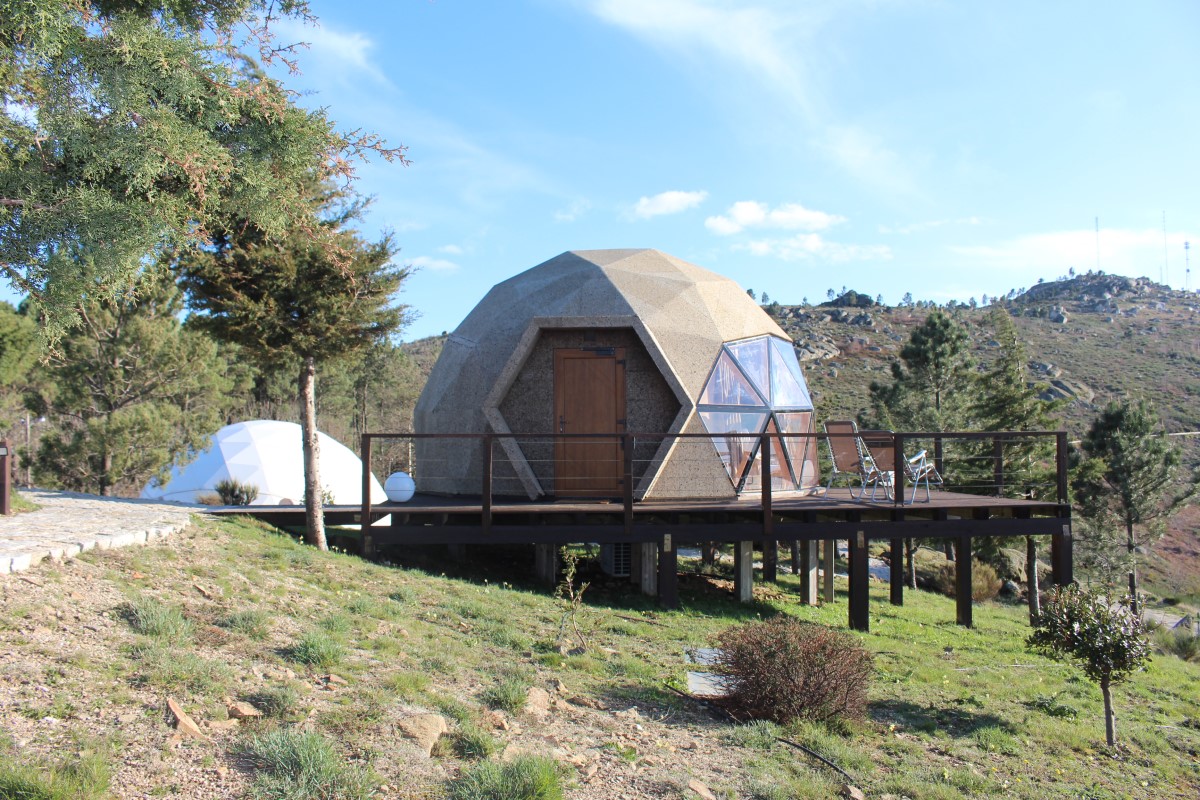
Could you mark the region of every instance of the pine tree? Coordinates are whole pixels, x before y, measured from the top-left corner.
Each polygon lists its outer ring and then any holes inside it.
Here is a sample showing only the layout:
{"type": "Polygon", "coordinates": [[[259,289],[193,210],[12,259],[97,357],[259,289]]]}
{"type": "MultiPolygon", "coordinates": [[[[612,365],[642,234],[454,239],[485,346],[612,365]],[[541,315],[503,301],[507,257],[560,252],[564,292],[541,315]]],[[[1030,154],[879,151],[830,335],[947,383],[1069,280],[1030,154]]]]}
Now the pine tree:
{"type": "Polygon", "coordinates": [[[304,186],[309,176],[350,178],[353,157],[371,152],[402,159],[402,150],[385,149],[374,136],[341,136],[323,111],[305,110],[263,70],[274,60],[293,66],[290,48],[277,45],[268,25],[279,15],[310,19],[305,0],[83,0],[73,2],[0,1],[0,259],[0,274],[37,302],[45,331],[52,340],[77,321],[83,298],[115,298],[135,285],[146,259],[170,243],[202,243],[210,223],[225,215],[238,215],[276,239],[297,226],[308,226],[313,237],[325,234],[309,222],[304,186]]]}
{"type": "Polygon", "coordinates": [[[136,492],[151,478],[164,480],[173,465],[187,461],[222,424],[227,398],[233,388],[226,364],[211,339],[180,324],[181,295],[169,278],[158,274],[144,277],[136,299],[89,301],[81,310],[82,324],[70,331],[47,366],[41,369],[40,389],[27,398],[33,412],[46,415],[54,427],[43,435],[33,460],[37,478],[73,490],[109,495],[118,490],[136,492]]]}
{"type": "Polygon", "coordinates": [[[406,307],[394,305],[392,299],[410,270],[392,265],[395,249],[389,235],[374,243],[361,240],[347,225],[359,217],[366,204],[326,187],[310,194],[311,209],[336,241],[337,254],[298,228],[279,247],[271,246],[264,233],[247,220],[232,219],[213,231],[213,247],[183,252],[173,261],[192,308],[200,313],[194,321],[220,339],[236,343],[265,370],[289,365],[297,374],[297,395],[303,434],[307,541],[326,550],[316,419],[316,379],[317,365],[361,350],[397,332],[407,319],[406,307]]]}
{"type": "Polygon", "coordinates": [[[1195,475],[1180,483],[1179,474],[1182,460],[1180,450],[1164,436],[1161,422],[1148,401],[1124,401],[1109,404],[1092,424],[1082,443],[1087,458],[1080,464],[1073,481],[1075,497],[1096,541],[1089,544],[1107,549],[1123,548],[1133,612],[1140,613],[1137,568],[1140,555],[1162,537],[1168,518],[1195,494],[1200,483],[1195,475]]]}

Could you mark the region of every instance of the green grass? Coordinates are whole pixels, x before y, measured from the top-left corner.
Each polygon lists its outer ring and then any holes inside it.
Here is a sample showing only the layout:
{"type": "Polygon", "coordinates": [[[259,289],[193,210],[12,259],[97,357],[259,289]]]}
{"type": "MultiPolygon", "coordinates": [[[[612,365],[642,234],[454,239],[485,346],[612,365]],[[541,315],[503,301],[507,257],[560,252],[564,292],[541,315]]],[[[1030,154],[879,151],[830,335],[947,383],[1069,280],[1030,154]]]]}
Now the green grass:
{"type": "Polygon", "coordinates": [[[560,800],[564,797],[562,785],[557,764],[552,759],[533,756],[523,756],[506,763],[484,762],[465,768],[457,780],[450,784],[449,795],[452,800],[560,800]]]}
{"type": "Polygon", "coordinates": [[[301,636],[286,652],[287,658],[299,664],[320,669],[328,669],[342,662],[347,654],[346,647],[322,630],[313,630],[301,636]]]}
{"type": "Polygon", "coordinates": [[[301,732],[294,729],[278,729],[247,737],[238,748],[238,754],[257,770],[249,795],[256,800],[366,800],[374,795],[375,782],[367,770],[347,764],[328,739],[315,732],[301,732]]]}
{"type": "Polygon", "coordinates": [[[532,685],[528,677],[522,674],[508,674],[501,677],[500,681],[484,691],[481,698],[488,706],[514,714],[520,712],[526,704],[528,692],[532,685]]]}
{"type": "Polygon", "coordinates": [[[0,800],[100,800],[107,797],[111,777],[108,748],[94,743],[88,743],[71,755],[59,761],[39,761],[23,763],[12,754],[0,752],[0,800]]]}
{"type": "Polygon", "coordinates": [[[474,724],[467,722],[461,724],[452,736],[454,752],[461,758],[471,760],[487,759],[496,753],[501,747],[501,742],[492,735],[474,724]]]}
{"type": "Polygon", "coordinates": [[[185,618],[179,608],[165,604],[160,600],[149,595],[141,595],[122,606],[121,614],[134,632],[147,636],[168,641],[174,644],[183,644],[191,637],[193,630],[191,622],[185,618]]]}
{"type": "Polygon", "coordinates": [[[192,652],[164,646],[157,642],[151,641],[133,645],[129,650],[129,655],[134,664],[134,672],[128,677],[132,683],[170,691],[190,691],[198,694],[217,695],[227,689],[232,679],[232,671],[226,663],[205,658],[192,652]]]}
{"type": "Polygon", "coordinates": [[[219,618],[216,624],[220,627],[239,633],[255,641],[262,641],[268,636],[270,619],[269,615],[260,609],[250,608],[229,613],[219,618]]]}

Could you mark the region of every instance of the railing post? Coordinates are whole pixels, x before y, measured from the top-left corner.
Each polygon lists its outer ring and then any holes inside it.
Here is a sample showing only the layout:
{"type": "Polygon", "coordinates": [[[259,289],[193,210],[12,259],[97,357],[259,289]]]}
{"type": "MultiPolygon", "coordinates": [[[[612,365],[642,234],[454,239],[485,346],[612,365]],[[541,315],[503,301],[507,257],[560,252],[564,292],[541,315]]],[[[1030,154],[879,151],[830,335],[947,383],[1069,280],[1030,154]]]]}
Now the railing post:
{"type": "Polygon", "coordinates": [[[374,557],[374,543],[371,528],[371,515],[372,511],[371,492],[371,483],[372,437],[365,433],[361,435],[361,445],[360,450],[362,457],[360,528],[362,543],[362,556],[369,559],[374,557]]]}
{"type": "Polygon", "coordinates": [[[1067,467],[1068,455],[1068,446],[1067,433],[1059,430],[1056,434],[1056,462],[1057,484],[1057,502],[1065,505],[1068,501],[1068,471],[1067,467]]]}
{"type": "Polygon", "coordinates": [[[944,460],[943,439],[940,435],[934,438],[934,457],[935,467],[938,474],[944,477],[945,473],[944,468],[944,460]]]}
{"type": "MultiPolygon", "coordinates": [[[[633,436],[627,432],[622,435],[623,461],[623,484],[622,488],[624,532],[626,536],[632,536],[633,530],[633,457],[634,443],[633,436]]],[[[666,550],[672,550],[669,546],[669,540],[666,550]]]]}
{"type": "Polygon", "coordinates": [[[894,505],[903,506],[905,502],[905,479],[903,441],[903,435],[896,432],[893,436],[893,457],[894,461],[893,480],[894,505]]]}
{"type": "Polygon", "coordinates": [[[761,439],[760,449],[761,471],[761,500],[763,516],[762,522],[764,543],[764,548],[773,543],[773,517],[772,502],[770,433],[763,432],[761,439]]]}
{"type": "Polygon", "coordinates": [[[998,435],[993,438],[993,463],[994,481],[996,489],[996,497],[1003,497],[1003,487],[1005,479],[1003,461],[1003,437],[998,435]]]}
{"type": "Polygon", "coordinates": [[[492,522],[492,484],[493,434],[484,434],[482,442],[482,455],[481,476],[482,480],[481,493],[481,527],[484,535],[490,534],[492,522]]]}

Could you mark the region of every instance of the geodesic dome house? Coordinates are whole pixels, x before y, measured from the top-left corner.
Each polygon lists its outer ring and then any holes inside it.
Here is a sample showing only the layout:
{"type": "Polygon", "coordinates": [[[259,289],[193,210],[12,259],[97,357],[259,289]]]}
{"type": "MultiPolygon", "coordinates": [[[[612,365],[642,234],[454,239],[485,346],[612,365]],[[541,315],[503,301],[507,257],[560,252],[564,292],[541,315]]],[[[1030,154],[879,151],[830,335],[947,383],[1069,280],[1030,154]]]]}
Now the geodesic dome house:
{"type": "MultiPolygon", "coordinates": [[[[448,338],[415,409],[414,428],[418,434],[496,434],[491,469],[493,494],[530,497],[616,497],[622,494],[624,454],[620,434],[633,433],[632,475],[634,499],[729,498],[761,487],[761,433],[781,434],[769,455],[773,491],[804,492],[817,486],[815,440],[792,435],[813,432],[813,407],[791,340],[736,282],[655,250],[569,251],[495,286],[448,338]],[[586,434],[592,438],[553,437],[557,434],[586,434]]],[[[470,438],[417,438],[415,443],[417,491],[431,494],[479,495],[484,465],[481,444],[470,438]]]]}
{"type": "MultiPolygon", "coordinates": [[[[215,494],[217,483],[231,478],[258,488],[258,495],[251,505],[297,505],[303,503],[305,490],[301,428],[297,423],[270,420],[254,420],[226,426],[213,435],[210,445],[188,464],[174,468],[167,482],[161,486],[152,481],[141,493],[142,498],[193,503],[201,496],[215,494]]],[[[359,505],[362,500],[362,463],[355,453],[328,435],[318,432],[321,484],[335,505],[359,505]]],[[[387,499],[382,487],[372,474],[371,479],[371,502],[380,503],[387,499]]]]}

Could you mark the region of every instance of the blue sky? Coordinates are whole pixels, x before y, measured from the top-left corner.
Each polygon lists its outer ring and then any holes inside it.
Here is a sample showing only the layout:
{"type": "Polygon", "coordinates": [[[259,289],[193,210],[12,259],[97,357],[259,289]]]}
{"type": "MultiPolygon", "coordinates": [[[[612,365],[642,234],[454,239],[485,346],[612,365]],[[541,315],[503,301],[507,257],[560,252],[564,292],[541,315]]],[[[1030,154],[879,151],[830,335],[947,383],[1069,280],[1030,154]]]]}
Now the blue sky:
{"type": "Polygon", "coordinates": [[[1200,284],[1200,6],[1194,2],[803,2],[672,0],[565,0],[352,2],[312,1],[319,27],[280,26],[282,40],[311,42],[292,85],[346,129],[365,128],[409,149],[410,167],[371,162],[359,168],[359,190],[377,198],[362,232],[394,231],[402,260],[419,268],[400,299],[421,313],[404,339],[451,330],[492,285],[569,249],[653,247],[719,272],[784,303],[825,300],[826,289],[847,286],[897,302],[905,292],[940,301],[992,295],[1098,265],[1095,218],[1099,218],[1099,268],[1185,286],[1183,241],[1194,243],[1193,290],[1200,284]]]}

